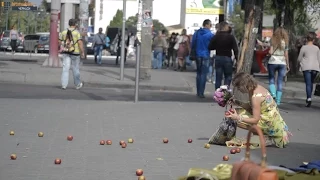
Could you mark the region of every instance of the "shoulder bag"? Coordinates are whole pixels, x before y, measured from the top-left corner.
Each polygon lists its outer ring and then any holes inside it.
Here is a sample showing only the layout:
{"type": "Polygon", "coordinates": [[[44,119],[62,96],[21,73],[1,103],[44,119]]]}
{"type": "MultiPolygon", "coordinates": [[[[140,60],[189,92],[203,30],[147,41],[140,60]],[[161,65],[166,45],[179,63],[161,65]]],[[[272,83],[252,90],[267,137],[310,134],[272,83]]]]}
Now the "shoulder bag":
{"type": "Polygon", "coordinates": [[[272,52],[274,53],[266,55],[264,59],[263,60],[263,64],[266,68],[271,57],[275,52],[278,48],[278,47],[272,52]]]}
{"type": "Polygon", "coordinates": [[[234,164],[233,165],[231,180],[277,180],[279,179],[276,171],[267,168],[266,163],[266,150],[264,137],[262,131],[257,125],[253,125],[249,131],[247,137],[247,143],[245,155],[245,160],[243,161],[238,162],[234,164]],[[256,132],[259,136],[261,146],[262,156],[262,160],[261,164],[257,164],[251,161],[250,158],[250,146],[247,144],[250,144],[251,135],[252,133],[256,134],[256,132]]]}

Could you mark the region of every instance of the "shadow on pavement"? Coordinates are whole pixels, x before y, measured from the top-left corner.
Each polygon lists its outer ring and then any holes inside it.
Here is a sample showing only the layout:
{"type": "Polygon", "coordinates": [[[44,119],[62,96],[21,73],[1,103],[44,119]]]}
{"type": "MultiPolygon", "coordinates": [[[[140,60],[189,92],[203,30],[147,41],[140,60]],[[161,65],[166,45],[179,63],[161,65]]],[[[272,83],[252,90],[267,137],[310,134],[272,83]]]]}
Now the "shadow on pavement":
{"type": "MultiPolygon", "coordinates": [[[[320,145],[310,144],[301,143],[295,142],[291,142],[287,147],[282,149],[274,147],[271,147],[267,148],[267,163],[270,165],[283,165],[287,167],[294,168],[300,166],[304,162],[308,162],[316,160],[320,160],[319,151],[320,153],[320,145]]],[[[251,154],[255,156],[256,157],[261,157],[261,149],[251,150],[251,154]]]]}

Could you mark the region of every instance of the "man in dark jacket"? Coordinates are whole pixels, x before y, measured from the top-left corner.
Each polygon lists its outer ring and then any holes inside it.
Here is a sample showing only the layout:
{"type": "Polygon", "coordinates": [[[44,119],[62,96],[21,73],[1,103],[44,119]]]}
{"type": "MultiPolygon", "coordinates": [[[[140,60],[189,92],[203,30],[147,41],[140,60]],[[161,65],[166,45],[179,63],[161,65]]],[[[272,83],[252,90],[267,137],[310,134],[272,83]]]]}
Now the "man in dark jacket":
{"type": "Polygon", "coordinates": [[[196,31],[192,37],[191,48],[193,48],[196,50],[196,54],[197,60],[196,58],[197,70],[196,84],[197,88],[197,96],[201,98],[204,98],[204,94],[207,76],[210,60],[210,52],[208,48],[209,44],[210,41],[213,36],[213,35],[210,29],[211,29],[212,25],[211,21],[209,19],[205,19],[203,23],[203,27],[196,31]]]}

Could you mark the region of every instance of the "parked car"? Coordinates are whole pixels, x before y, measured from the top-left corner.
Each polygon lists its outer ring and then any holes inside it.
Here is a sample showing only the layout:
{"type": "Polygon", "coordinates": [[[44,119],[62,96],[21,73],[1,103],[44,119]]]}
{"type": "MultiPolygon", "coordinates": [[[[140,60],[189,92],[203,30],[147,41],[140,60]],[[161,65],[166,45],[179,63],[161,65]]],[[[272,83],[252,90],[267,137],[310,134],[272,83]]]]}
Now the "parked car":
{"type": "Polygon", "coordinates": [[[49,48],[50,38],[49,34],[44,34],[40,35],[40,36],[38,44],[37,49],[35,49],[35,53],[38,53],[49,52],[49,48]]]}
{"type": "Polygon", "coordinates": [[[24,38],[23,44],[23,48],[25,52],[33,52],[38,53],[38,48],[39,40],[41,35],[35,34],[29,34],[31,35],[26,35],[24,38]]]}
{"type": "MultiPolygon", "coordinates": [[[[11,50],[11,46],[10,42],[11,44],[10,34],[10,30],[6,30],[4,31],[3,31],[0,37],[0,49],[3,50],[11,50]]],[[[19,33],[19,37],[17,41],[17,51],[23,51],[23,45],[22,47],[23,41],[24,39],[22,34],[20,33],[22,32],[17,32],[19,33]]]]}

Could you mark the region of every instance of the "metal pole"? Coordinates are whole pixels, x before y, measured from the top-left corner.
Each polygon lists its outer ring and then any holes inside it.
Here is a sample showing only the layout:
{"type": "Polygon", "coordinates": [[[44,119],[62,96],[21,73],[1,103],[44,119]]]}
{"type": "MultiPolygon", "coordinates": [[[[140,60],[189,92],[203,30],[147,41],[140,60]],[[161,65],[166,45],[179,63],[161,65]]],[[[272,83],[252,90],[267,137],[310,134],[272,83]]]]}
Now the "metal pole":
{"type": "Polygon", "coordinates": [[[83,48],[85,52],[85,60],[87,56],[87,42],[88,38],[87,36],[88,28],[89,10],[89,0],[80,0],[80,11],[79,15],[80,23],[80,31],[82,35],[83,43],[84,48],[83,48]]]}
{"type": "Polygon", "coordinates": [[[140,48],[140,44],[139,42],[136,48],[136,65],[135,80],[135,98],[134,102],[137,103],[139,100],[139,87],[140,71],[140,51],[141,53],[140,48]]]}
{"type": "Polygon", "coordinates": [[[126,32],[125,34],[126,13],[126,0],[123,0],[123,11],[122,28],[121,49],[121,54],[120,71],[120,79],[121,81],[124,80],[124,67],[125,51],[125,38],[126,40],[125,36],[126,32]]]}
{"type": "Polygon", "coordinates": [[[9,11],[9,7],[6,12],[6,30],[8,30],[8,19],[9,11]]]}

